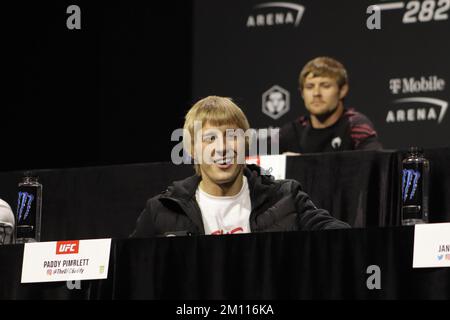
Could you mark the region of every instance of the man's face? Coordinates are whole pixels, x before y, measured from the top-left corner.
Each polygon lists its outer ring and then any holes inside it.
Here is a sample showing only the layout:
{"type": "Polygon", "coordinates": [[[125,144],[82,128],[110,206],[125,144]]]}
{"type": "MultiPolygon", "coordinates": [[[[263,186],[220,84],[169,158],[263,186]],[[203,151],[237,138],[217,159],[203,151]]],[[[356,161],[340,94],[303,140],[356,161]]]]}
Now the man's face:
{"type": "Polygon", "coordinates": [[[242,134],[235,137],[229,135],[238,128],[232,125],[212,126],[207,122],[199,133],[202,136],[197,138],[195,153],[202,152],[202,158],[199,164],[203,180],[217,185],[232,184],[242,174],[243,164],[245,160],[245,138],[242,134]]]}
{"type": "Polygon", "coordinates": [[[347,93],[348,89],[348,85],[344,85],[340,90],[336,80],[329,77],[315,77],[310,73],[305,79],[302,94],[306,108],[312,115],[319,116],[329,114],[335,111],[341,99],[343,99],[347,93]]]}

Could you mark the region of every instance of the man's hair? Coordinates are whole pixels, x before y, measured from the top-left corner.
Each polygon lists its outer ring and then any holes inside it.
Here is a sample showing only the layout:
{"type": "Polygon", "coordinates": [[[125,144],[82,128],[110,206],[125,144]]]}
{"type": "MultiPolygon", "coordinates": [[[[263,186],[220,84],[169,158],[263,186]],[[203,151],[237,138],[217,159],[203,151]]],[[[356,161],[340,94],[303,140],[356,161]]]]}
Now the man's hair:
{"type": "Polygon", "coordinates": [[[348,83],[348,77],[347,72],[343,64],[336,60],[330,57],[316,57],[305,65],[301,71],[299,76],[299,80],[300,90],[303,91],[305,79],[310,73],[315,77],[328,77],[332,78],[336,80],[339,88],[341,88],[348,83]]]}
{"type": "MultiPolygon", "coordinates": [[[[190,141],[184,135],[183,140],[183,144],[186,151],[194,158],[194,125],[196,121],[201,121],[202,128],[206,123],[218,127],[224,125],[236,126],[238,129],[242,129],[245,133],[249,128],[249,123],[243,111],[233,102],[231,98],[216,96],[209,96],[200,100],[194,104],[185,116],[184,131],[189,132],[190,137],[190,141]]],[[[194,164],[196,174],[201,175],[199,164],[194,164]]],[[[248,138],[246,135],[245,148],[248,151],[248,138]]]]}

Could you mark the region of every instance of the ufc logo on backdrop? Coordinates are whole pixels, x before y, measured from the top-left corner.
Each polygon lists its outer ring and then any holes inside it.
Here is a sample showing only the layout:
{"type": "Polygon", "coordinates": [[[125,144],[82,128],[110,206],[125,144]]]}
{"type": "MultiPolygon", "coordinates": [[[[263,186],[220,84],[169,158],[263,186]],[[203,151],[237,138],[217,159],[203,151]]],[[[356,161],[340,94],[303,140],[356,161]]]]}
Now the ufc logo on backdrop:
{"type": "Polygon", "coordinates": [[[56,254],[77,254],[79,250],[79,240],[74,240],[72,241],[58,241],[56,247],[56,254]]]}

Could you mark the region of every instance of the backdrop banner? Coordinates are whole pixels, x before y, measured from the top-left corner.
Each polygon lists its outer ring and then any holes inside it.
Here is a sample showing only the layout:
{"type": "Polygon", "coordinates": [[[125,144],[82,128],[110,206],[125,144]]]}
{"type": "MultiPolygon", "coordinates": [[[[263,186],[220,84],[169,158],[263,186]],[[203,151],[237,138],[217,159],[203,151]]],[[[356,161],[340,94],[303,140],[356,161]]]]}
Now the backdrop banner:
{"type": "Polygon", "coordinates": [[[346,66],[349,76],[350,91],[344,105],[363,113],[371,119],[385,148],[404,148],[410,145],[429,147],[446,146],[450,131],[450,117],[448,113],[450,70],[450,44],[448,40],[450,0],[377,1],[371,0],[350,1],[312,0],[274,1],[256,0],[238,1],[222,0],[196,0],[194,12],[193,98],[197,99],[212,94],[232,97],[248,115],[250,123],[254,128],[280,127],[306,113],[298,88],[298,76],[305,63],[317,56],[331,56],[342,62],[346,66]]]}

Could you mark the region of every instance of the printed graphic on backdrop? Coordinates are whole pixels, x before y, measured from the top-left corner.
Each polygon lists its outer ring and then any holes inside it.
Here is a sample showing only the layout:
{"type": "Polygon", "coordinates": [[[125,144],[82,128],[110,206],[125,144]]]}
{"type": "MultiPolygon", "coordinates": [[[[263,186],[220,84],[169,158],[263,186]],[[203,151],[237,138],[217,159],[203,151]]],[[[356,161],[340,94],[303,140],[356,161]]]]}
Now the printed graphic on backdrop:
{"type": "Polygon", "coordinates": [[[290,95],[288,91],[284,89],[277,85],[275,85],[265,92],[263,93],[262,98],[262,107],[263,113],[267,115],[273,119],[278,119],[289,111],[290,107],[290,95]]]}
{"type": "Polygon", "coordinates": [[[367,0],[355,1],[310,0],[278,1],[196,0],[195,11],[193,97],[202,97],[215,94],[233,97],[247,115],[251,126],[255,128],[277,128],[307,113],[300,94],[298,80],[301,69],[310,60],[319,56],[331,56],[343,63],[348,72],[350,89],[343,105],[365,114],[372,121],[384,148],[405,148],[411,145],[426,147],[449,146],[450,122],[448,113],[450,66],[447,62],[450,55],[450,44],[448,40],[450,0],[372,1],[367,0]]]}
{"type": "Polygon", "coordinates": [[[443,21],[448,20],[448,13],[450,9],[450,0],[424,0],[422,1],[414,0],[412,1],[396,1],[384,3],[378,3],[368,6],[367,13],[371,13],[373,16],[369,17],[368,21],[368,25],[370,18],[375,18],[372,20],[378,20],[380,21],[378,29],[381,29],[381,13],[385,15],[389,14],[388,11],[400,11],[402,15],[401,23],[406,24],[423,23],[443,21]]]}
{"type": "Polygon", "coordinates": [[[403,135],[403,139],[411,145],[415,144],[413,139],[408,138],[411,135],[419,139],[418,134],[423,136],[423,146],[444,146],[449,144],[440,132],[449,132],[450,123],[447,119],[448,107],[448,97],[447,78],[439,74],[425,75],[401,76],[389,79],[389,88],[391,96],[387,105],[385,117],[385,124],[388,129],[403,135]]]}
{"type": "Polygon", "coordinates": [[[296,3],[275,1],[276,2],[267,2],[255,5],[247,19],[247,27],[251,28],[254,27],[265,27],[285,25],[291,25],[297,28],[300,23],[305,10],[304,6],[296,3]]]}
{"type": "Polygon", "coordinates": [[[447,112],[448,102],[437,98],[423,96],[420,94],[431,94],[435,92],[441,92],[445,90],[446,81],[436,75],[427,77],[421,76],[420,80],[413,77],[407,78],[402,78],[390,79],[390,89],[393,95],[410,95],[411,97],[392,100],[392,109],[388,110],[386,118],[387,123],[403,122],[407,121],[411,122],[420,121],[432,121],[437,124],[441,124],[447,112]]]}

